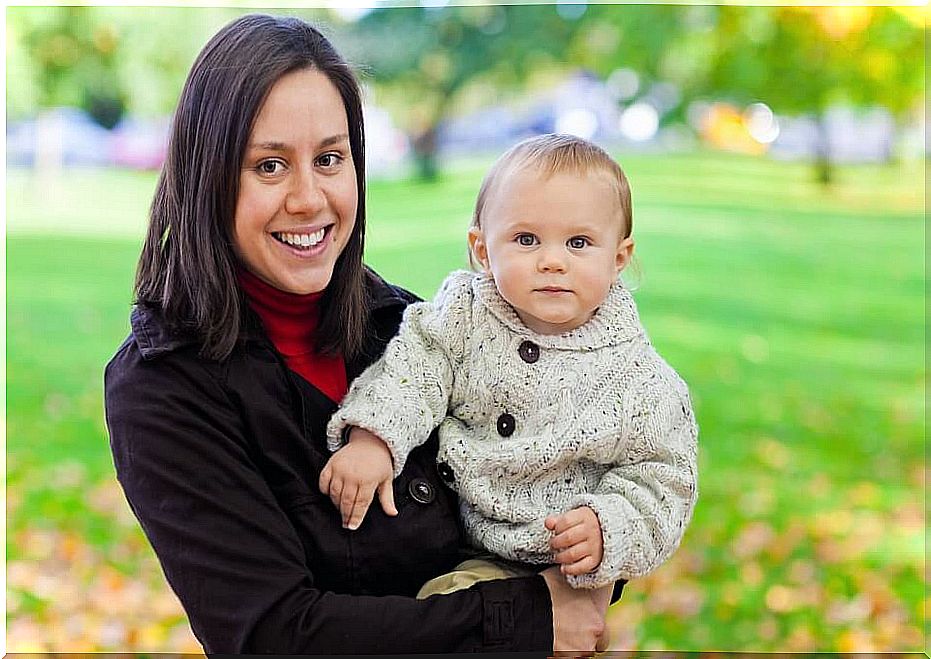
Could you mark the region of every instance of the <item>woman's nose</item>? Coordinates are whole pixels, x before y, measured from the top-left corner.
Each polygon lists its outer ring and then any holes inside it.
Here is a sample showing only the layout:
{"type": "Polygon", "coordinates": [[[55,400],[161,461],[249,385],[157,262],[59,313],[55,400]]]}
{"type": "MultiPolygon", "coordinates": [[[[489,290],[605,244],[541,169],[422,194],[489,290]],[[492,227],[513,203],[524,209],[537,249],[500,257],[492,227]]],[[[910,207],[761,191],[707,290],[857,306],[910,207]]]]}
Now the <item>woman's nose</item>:
{"type": "Polygon", "coordinates": [[[285,210],[291,215],[312,215],[318,212],[326,205],[326,195],[319,182],[312,172],[301,172],[297,171],[293,176],[285,201],[285,210]]]}

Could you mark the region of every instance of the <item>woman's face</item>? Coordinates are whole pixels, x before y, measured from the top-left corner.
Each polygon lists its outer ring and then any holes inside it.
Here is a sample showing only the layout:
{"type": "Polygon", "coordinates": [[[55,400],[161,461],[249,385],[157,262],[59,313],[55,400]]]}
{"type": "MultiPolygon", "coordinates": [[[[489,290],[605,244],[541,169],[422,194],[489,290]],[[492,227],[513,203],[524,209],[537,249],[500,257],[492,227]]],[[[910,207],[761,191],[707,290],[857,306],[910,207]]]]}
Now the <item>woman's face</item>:
{"type": "Polygon", "coordinates": [[[303,69],[283,75],[273,86],[259,112],[250,135],[240,173],[240,183],[234,221],[234,248],[245,267],[265,282],[283,291],[304,294],[322,291],[330,281],[336,261],[348,242],[355,222],[358,200],[356,177],[350,146],[346,112],[339,91],[324,74],[314,69],[303,69]]]}

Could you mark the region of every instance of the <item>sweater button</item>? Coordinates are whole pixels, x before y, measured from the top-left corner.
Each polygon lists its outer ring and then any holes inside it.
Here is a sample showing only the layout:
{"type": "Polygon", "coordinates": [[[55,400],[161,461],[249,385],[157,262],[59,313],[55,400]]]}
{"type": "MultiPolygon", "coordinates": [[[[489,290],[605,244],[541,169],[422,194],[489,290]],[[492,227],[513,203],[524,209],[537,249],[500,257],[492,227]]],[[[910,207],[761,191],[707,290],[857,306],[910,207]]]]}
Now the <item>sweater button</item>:
{"type": "Polygon", "coordinates": [[[516,422],[514,417],[508,413],[502,413],[497,420],[497,432],[503,437],[508,437],[512,435],[516,427],[516,422]]]}
{"type": "Polygon", "coordinates": [[[421,478],[416,478],[409,483],[408,490],[410,496],[416,501],[422,504],[430,504],[434,499],[435,495],[433,487],[425,480],[421,478]]]}
{"type": "Polygon", "coordinates": [[[442,479],[447,483],[451,483],[455,481],[455,476],[453,471],[449,464],[445,462],[442,462],[437,465],[437,470],[442,479]]]}
{"type": "Polygon", "coordinates": [[[534,343],[528,340],[522,342],[518,348],[518,352],[523,361],[529,364],[535,363],[539,358],[539,347],[534,343]]]}

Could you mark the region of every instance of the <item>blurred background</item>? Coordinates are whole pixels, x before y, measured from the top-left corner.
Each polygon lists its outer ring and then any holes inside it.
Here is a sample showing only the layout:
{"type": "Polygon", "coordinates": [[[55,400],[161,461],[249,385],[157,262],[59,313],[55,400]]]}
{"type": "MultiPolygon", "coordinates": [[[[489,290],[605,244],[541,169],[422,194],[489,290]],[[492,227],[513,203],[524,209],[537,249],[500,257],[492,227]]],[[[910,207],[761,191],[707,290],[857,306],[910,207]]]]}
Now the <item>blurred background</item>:
{"type": "MultiPolygon", "coordinates": [[[[370,174],[367,261],[389,279],[429,298],[449,270],[465,266],[465,232],[480,179],[493,158],[519,138],[542,132],[570,132],[592,139],[616,156],[632,182],[639,267],[636,298],[654,344],[690,385],[700,426],[700,501],[692,524],[676,557],[653,574],[630,584],[608,616],[615,650],[844,651],[916,651],[927,647],[924,481],[925,350],[925,54],[927,7],[770,7],[567,4],[453,6],[435,1],[416,6],[367,9],[266,10],[319,22],[343,54],[357,66],[366,92],[367,163],[370,174]]],[[[127,334],[133,275],[174,103],[196,53],[216,30],[247,8],[8,7],[6,11],[7,445],[7,652],[201,651],[114,479],[102,409],[102,367],[127,334]]]]}

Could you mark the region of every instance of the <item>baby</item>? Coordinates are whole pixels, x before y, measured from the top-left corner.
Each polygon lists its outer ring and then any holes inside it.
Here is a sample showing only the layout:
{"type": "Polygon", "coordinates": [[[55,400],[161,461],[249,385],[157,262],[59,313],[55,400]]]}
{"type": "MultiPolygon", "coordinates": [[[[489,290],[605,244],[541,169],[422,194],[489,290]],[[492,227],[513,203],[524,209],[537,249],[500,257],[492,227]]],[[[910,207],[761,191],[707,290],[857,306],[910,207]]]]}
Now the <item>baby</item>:
{"type": "Polygon", "coordinates": [[[439,427],[438,472],[460,496],[462,520],[470,542],[486,554],[426,584],[419,597],[467,587],[476,581],[520,575],[556,563],[573,587],[600,588],[650,572],[668,558],[679,544],[696,502],[697,429],[686,385],[652,347],[639,320],[634,301],[618,278],[633,254],[631,201],[628,181],[619,166],[597,145],[569,135],[546,135],[525,140],[507,151],[493,166],[482,183],[468,237],[471,262],[480,272],[457,271],[448,276],[433,301],[408,306],[399,334],[390,342],[382,358],[356,379],[328,427],[329,448],[338,449],[321,474],[320,486],[340,508],[345,528],[358,528],[376,492],[386,513],[395,514],[390,480],[400,472],[410,451],[439,427]]]}

